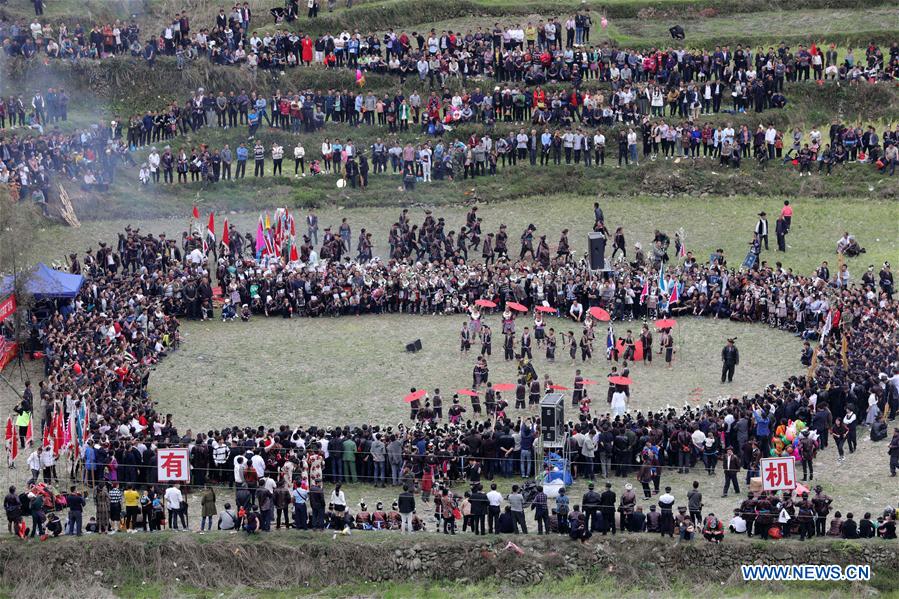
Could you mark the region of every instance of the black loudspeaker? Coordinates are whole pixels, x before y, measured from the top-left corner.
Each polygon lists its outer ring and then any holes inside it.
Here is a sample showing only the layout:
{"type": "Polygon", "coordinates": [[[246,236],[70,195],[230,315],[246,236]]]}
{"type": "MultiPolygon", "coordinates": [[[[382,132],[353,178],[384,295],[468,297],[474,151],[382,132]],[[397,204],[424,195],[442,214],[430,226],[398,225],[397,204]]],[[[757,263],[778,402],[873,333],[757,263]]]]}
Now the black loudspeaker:
{"type": "Polygon", "coordinates": [[[540,426],[543,443],[545,447],[560,447],[564,440],[563,436],[564,414],[564,396],[559,393],[551,393],[544,396],[540,403],[540,426]]]}
{"type": "Polygon", "coordinates": [[[406,344],[406,352],[416,352],[422,350],[422,344],[420,339],[418,339],[413,342],[406,344]]]}
{"type": "Polygon", "coordinates": [[[683,28],[679,25],[675,25],[668,30],[673,39],[680,40],[685,39],[685,32],[683,28]]]}
{"type": "Polygon", "coordinates": [[[588,234],[590,266],[591,270],[605,270],[605,256],[606,236],[600,232],[593,232],[588,234]]]}

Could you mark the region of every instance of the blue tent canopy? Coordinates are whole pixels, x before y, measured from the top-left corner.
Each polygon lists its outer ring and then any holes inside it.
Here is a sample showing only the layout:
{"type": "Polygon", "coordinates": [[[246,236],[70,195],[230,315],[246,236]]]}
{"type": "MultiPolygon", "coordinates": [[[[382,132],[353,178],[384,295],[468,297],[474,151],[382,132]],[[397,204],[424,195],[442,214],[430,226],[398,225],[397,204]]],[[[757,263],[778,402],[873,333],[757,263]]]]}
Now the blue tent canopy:
{"type": "MultiPolygon", "coordinates": [[[[38,300],[45,299],[72,298],[76,296],[84,282],[84,277],[52,269],[43,263],[38,263],[31,273],[25,287],[27,292],[31,294],[38,300]]],[[[4,276],[0,290],[0,296],[4,296],[13,291],[13,276],[4,276]]]]}

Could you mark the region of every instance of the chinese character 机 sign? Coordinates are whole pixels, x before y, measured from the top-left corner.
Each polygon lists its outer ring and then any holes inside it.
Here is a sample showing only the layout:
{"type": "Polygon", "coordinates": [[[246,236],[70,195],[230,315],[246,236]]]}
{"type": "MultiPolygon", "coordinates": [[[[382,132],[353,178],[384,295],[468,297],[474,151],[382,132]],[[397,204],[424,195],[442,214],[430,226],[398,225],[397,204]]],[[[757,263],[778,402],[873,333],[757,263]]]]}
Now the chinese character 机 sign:
{"type": "Polygon", "coordinates": [[[761,475],[764,491],[771,491],[792,490],[796,489],[795,465],[795,460],[791,457],[779,457],[777,458],[765,458],[761,460],[761,475]]]}

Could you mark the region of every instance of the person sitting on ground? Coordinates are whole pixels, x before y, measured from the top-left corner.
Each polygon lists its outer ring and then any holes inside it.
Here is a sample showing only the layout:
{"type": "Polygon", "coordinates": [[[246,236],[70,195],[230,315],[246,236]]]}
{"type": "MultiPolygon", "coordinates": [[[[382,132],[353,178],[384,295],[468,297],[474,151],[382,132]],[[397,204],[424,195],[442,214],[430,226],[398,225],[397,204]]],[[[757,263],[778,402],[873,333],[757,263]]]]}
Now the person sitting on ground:
{"type": "Polygon", "coordinates": [[[252,534],[258,531],[259,527],[259,513],[255,506],[251,506],[250,510],[247,512],[243,529],[248,534],[252,534]]]}
{"type": "Polygon", "coordinates": [[[826,536],[838,537],[842,536],[842,530],[843,520],[842,515],[840,511],[836,511],[833,518],[830,522],[830,526],[826,534],[826,536]]]}
{"type": "Polygon", "coordinates": [[[858,526],[854,518],[854,514],[849,512],[842,524],[841,533],[842,538],[847,539],[859,539],[858,526]]]}
{"type": "Polygon", "coordinates": [[[741,534],[746,533],[747,529],[747,524],[741,513],[739,509],[734,510],[734,515],[729,524],[729,530],[733,533],[737,534],[741,534]]]}
{"type": "Polygon", "coordinates": [[[714,513],[709,513],[705,519],[702,532],[705,539],[710,542],[719,543],[723,540],[724,533],[723,522],[716,517],[714,513]]]}
{"type": "Polygon", "coordinates": [[[866,512],[860,522],[859,521],[858,534],[859,538],[874,538],[876,535],[876,528],[873,521],[871,519],[871,512],[866,512]]]}
{"type": "Polygon", "coordinates": [[[225,503],[223,511],[219,511],[217,528],[220,530],[233,530],[237,525],[237,516],[232,508],[230,503],[225,503]]]}
{"type": "Polygon", "coordinates": [[[854,257],[866,252],[866,250],[860,246],[855,237],[847,232],[844,232],[843,236],[837,241],[837,253],[850,257],[854,257]]]}
{"type": "Polygon", "coordinates": [[[497,524],[498,532],[500,534],[513,534],[515,531],[515,519],[511,511],[511,507],[506,505],[503,513],[499,516],[497,524]]]}

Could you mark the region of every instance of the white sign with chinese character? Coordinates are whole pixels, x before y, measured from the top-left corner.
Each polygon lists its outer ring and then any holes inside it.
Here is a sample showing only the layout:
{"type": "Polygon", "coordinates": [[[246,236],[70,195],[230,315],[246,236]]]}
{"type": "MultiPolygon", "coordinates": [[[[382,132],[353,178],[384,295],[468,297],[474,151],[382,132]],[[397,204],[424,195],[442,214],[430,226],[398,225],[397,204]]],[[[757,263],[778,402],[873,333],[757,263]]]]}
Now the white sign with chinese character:
{"type": "Polygon", "coordinates": [[[188,448],[167,448],[157,450],[157,478],[159,482],[189,482],[190,478],[189,453],[188,448]]]}
{"type": "Polygon", "coordinates": [[[765,458],[761,459],[761,477],[764,491],[771,491],[794,490],[797,485],[795,473],[795,459],[792,457],[778,457],[776,458],[765,458]]]}

